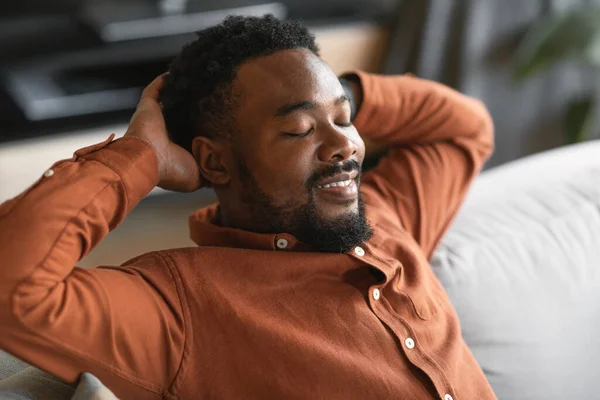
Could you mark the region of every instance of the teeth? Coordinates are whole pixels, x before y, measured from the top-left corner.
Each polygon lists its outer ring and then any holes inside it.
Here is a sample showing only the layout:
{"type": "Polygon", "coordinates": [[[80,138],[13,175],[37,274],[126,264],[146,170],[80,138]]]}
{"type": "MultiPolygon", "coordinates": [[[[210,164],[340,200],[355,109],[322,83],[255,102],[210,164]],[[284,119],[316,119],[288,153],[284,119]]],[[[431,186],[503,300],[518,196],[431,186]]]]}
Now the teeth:
{"type": "Polygon", "coordinates": [[[349,186],[352,182],[352,180],[348,180],[344,181],[334,182],[332,183],[320,186],[317,187],[321,188],[340,187],[344,187],[349,186]]]}

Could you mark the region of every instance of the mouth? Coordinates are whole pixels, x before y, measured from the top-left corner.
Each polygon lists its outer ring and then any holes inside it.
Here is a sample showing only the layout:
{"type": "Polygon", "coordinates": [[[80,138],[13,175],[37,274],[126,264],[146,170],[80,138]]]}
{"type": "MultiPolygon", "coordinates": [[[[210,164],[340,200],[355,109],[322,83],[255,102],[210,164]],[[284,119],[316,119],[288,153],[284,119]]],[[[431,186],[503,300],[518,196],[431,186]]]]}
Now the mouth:
{"type": "Polygon", "coordinates": [[[355,170],[351,172],[340,173],[330,177],[323,179],[319,181],[317,187],[321,189],[328,189],[334,187],[346,187],[351,185],[355,180],[358,175],[358,171],[355,170]]]}
{"type": "Polygon", "coordinates": [[[350,200],[354,200],[357,196],[358,190],[356,179],[358,175],[358,171],[352,171],[354,172],[338,174],[332,177],[330,177],[319,182],[317,186],[317,193],[319,193],[331,200],[338,202],[346,202],[350,200]]]}
{"type": "Polygon", "coordinates": [[[350,180],[346,180],[334,182],[327,184],[316,186],[320,189],[326,189],[338,187],[345,187],[349,186],[354,183],[354,181],[349,179],[350,180]]]}

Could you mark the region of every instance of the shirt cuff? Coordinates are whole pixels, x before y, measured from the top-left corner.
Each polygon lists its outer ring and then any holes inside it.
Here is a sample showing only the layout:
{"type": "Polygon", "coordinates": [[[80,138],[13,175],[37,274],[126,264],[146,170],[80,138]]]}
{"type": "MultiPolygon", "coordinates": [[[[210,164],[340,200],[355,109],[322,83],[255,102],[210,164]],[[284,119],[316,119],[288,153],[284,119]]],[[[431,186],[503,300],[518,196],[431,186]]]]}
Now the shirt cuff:
{"type": "Polygon", "coordinates": [[[125,188],[127,199],[127,211],[129,211],[159,183],[158,158],[154,149],[150,143],[134,137],[124,137],[113,141],[114,133],[106,141],[76,151],[74,155],[75,160],[81,159],[85,160],[96,161],[108,167],[118,174],[125,188]]]}

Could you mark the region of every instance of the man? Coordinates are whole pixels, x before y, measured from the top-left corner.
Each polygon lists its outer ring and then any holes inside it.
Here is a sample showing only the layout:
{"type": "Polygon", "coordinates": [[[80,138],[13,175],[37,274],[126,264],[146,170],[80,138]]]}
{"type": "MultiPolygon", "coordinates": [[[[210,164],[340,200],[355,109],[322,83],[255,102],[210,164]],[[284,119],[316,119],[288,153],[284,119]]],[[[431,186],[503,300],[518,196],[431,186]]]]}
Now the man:
{"type": "Polygon", "coordinates": [[[35,185],[0,208],[0,273],[0,347],[68,381],[75,381],[83,371],[91,372],[121,398],[141,398],[424,399],[491,399],[496,398],[462,338],[457,317],[427,261],[459,207],[470,183],[493,150],[492,122],[483,105],[442,85],[408,76],[378,76],[359,72],[345,75],[341,82],[320,58],[312,36],[301,24],[266,18],[231,17],[218,26],[199,32],[198,39],[183,50],[166,75],[146,87],[124,138],[77,150],[73,159],[57,162],[35,185]],[[75,262],[91,250],[155,185],[175,191],[192,191],[202,186],[213,186],[220,203],[197,212],[190,220],[191,235],[199,247],[153,252],[136,258],[119,267],[103,267],[91,270],[74,268],[75,262]],[[374,169],[361,175],[365,148],[362,138],[390,150],[374,169]]]}

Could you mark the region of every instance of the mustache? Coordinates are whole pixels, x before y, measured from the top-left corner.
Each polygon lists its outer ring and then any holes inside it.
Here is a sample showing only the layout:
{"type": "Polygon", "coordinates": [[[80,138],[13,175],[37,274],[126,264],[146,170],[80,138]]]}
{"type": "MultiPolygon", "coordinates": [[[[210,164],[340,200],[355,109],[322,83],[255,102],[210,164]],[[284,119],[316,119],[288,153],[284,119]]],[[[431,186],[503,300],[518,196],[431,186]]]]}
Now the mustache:
{"type": "Polygon", "coordinates": [[[308,181],[307,184],[308,187],[312,187],[316,186],[317,182],[323,179],[334,176],[341,173],[346,172],[358,171],[358,176],[359,182],[362,175],[362,168],[360,164],[355,160],[349,160],[341,164],[333,165],[324,169],[314,173],[308,181]]]}

